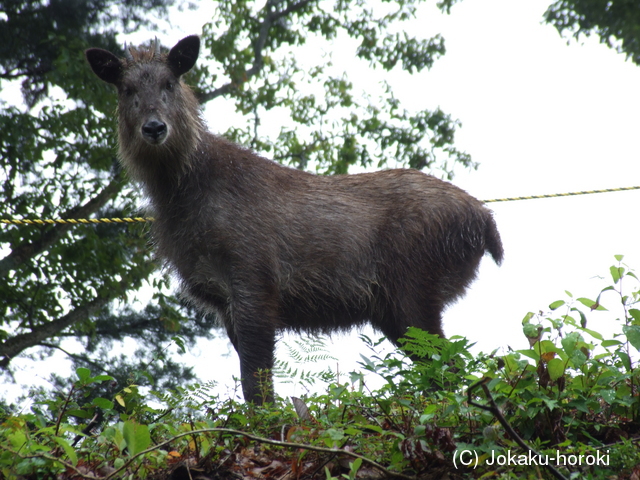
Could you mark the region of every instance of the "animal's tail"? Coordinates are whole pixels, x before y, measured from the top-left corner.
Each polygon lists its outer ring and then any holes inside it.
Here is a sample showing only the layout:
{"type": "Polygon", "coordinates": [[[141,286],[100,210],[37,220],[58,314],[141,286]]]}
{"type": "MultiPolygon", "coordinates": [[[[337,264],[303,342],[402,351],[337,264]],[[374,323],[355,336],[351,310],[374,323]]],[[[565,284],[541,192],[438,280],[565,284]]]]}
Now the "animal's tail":
{"type": "Polygon", "coordinates": [[[485,246],[493,258],[496,264],[500,265],[503,259],[504,253],[502,242],[493,217],[489,217],[485,227],[485,246]]]}

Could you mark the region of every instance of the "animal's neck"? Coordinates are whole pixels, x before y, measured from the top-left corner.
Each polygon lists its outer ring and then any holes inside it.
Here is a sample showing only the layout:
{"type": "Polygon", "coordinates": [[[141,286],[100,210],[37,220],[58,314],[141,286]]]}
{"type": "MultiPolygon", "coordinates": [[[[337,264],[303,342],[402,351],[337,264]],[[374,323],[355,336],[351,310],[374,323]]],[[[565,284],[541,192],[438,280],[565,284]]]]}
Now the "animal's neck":
{"type": "Polygon", "coordinates": [[[169,141],[160,146],[152,146],[139,142],[124,142],[121,131],[120,156],[121,160],[131,178],[143,186],[154,204],[161,204],[179,188],[184,182],[186,177],[194,174],[194,169],[198,168],[198,164],[202,162],[202,155],[197,153],[202,150],[203,137],[207,134],[201,124],[195,125],[181,136],[179,141],[169,141]]]}
{"type": "Polygon", "coordinates": [[[156,216],[165,216],[176,217],[182,209],[193,211],[193,206],[201,202],[204,192],[208,192],[213,195],[232,179],[238,180],[238,175],[242,176],[247,173],[243,168],[247,164],[242,160],[249,151],[205,130],[200,137],[200,140],[192,151],[189,158],[182,163],[185,167],[179,173],[162,167],[156,168],[154,176],[144,183],[146,193],[156,216]]]}
{"type": "Polygon", "coordinates": [[[191,179],[198,174],[196,170],[200,170],[200,165],[203,160],[196,155],[197,150],[195,149],[189,153],[183,152],[163,161],[158,161],[146,177],[140,180],[155,209],[162,209],[167,205],[175,201],[176,196],[181,194],[192,183],[191,179]]]}

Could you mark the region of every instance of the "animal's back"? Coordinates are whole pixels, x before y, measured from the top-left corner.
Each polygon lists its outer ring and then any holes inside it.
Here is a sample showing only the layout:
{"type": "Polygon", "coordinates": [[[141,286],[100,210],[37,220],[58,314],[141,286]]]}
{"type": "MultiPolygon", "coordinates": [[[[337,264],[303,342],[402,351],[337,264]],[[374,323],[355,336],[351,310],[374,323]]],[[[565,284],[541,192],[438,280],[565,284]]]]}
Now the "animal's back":
{"type": "Polygon", "coordinates": [[[400,169],[354,175],[318,176],[284,167],[212,135],[203,138],[207,156],[194,166],[180,186],[184,196],[174,195],[174,205],[167,205],[170,222],[159,211],[160,250],[175,267],[188,291],[205,304],[215,302],[219,308],[229,301],[235,269],[268,290],[274,301],[281,303],[280,328],[328,331],[368,321],[377,314],[386,317],[388,313],[374,312],[372,305],[390,303],[395,295],[420,288],[442,305],[455,300],[474,277],[478,262],[487,247],[498,262],[502,252],[488,247],[500,244],[491,214],[481,203],[453,185],[417,171],[400,169]]]}

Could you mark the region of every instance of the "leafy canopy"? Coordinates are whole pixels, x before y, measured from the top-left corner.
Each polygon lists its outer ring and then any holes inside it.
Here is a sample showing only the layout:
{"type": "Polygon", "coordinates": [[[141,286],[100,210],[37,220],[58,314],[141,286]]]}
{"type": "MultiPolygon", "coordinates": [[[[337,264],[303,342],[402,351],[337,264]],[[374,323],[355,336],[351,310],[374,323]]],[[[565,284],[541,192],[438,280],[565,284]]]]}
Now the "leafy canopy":
{"type": "Polygon", "coordinates": [[[577,39],[584,35],[588,36],[595,34],[599,37],[601,42],[621,53],[623,53],[636,64],[640,64],[640,4],[634,1],[606,0],[560,0],[550,5],[545,14],[545,21],[555,26],[561,34],[568,33],[577,39]]]}

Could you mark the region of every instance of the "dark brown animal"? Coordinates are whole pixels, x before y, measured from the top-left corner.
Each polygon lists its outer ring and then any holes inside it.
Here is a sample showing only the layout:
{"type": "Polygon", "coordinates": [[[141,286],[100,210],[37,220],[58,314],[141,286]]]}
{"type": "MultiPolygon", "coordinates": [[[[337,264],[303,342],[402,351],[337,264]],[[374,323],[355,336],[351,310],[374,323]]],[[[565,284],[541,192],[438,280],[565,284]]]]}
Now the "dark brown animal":
{"type": "Polygon", "coordinates": [[[86,56],[97,77],[118,87],[119,155],[131,177],[144,186],[154,218],[153,233],[158,252],[181,281],[183,290],[202,308],[216,312],[240,358],[243,391],[246,401],[262,402],[257,373],[272,368],[276,333],[283,330],[329,333],[369,322],[395,343],[411,325],[442,336],[441,313],[444,307],[462,295],[475,276],[481,258],[487,250],[499,264],[504,252],[492,214],[483,204],[457,187],[418,171],[401,169],[353,175],[319,176],[282,166],[208,132],[201,117],[198,101],[180,77],[194,66],[201,46],[198,36],[188,36],[176,44],[168,54],[160,52],[157,43],[149,49],[129,49],[124,60],[102,49],[87,49],[86,56]]]}

